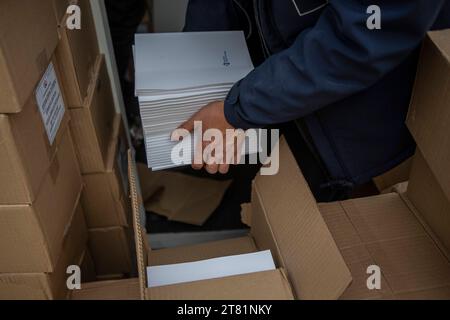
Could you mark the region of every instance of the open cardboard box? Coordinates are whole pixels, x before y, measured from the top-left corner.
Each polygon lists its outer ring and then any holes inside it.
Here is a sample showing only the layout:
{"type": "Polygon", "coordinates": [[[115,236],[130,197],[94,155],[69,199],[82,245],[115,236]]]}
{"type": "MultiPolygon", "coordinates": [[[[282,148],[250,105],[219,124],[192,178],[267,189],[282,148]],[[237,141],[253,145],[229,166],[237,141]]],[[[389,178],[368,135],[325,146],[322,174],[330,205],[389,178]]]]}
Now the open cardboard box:
{"type": "Polygon", "coordinates": [[[142,204],[136,185],[136,168],[131,160],[129,170],[135,229],[138,264],[142,297],[146,299],[290,299],[296,297],[302,299],[338,299],[351,282],[351,275],[319,211],[315,201],[286,143],[283,141],[281,147],[281,170],[277,176],[259,176],[254,182],[254,197],[251,208],[252,214],[252,225],[251,234],[247,237],[189,247],[151,251],[146,242],[146,234],[140,220],[142,204]],[[278,270],[210,280],[147,289],[146,268],[148,266],[186,262],[253,252],[270,248],[279,266],[278,270]]]}
{"type": "MultiPolygon", "coordinates": [[[[258,176],[254,182],[252,204],[244,206],[243,220],[251,226],[250,236],[246,237],[192,246],[151,251],[147,243],[146,234],[141,224],[140,215],[142,204],[137,192],[134,164],[130,160],[130,181],[133,204],[141,294],[142,298],[155,300],[176,299],[248,299],[252,300],[267,299],[406,299],[419,297],[442,299],[450,299],[450,265],[447,247],[440,243],[440,235],[422,219],[423,214],[414,207],[416,189],[406,194],[391,193],[379,196],[325,204],[316,203],[286,142],[283,138],[280,142],[280,172],[275,176],[258,176]],[[279,270],[147,289],[146,266],[152,266],[197,261],[212,258],[271,249],[279,270]],[[366,284],[371,274],[367,274],[369,266],[379,266],[381,270],[381,290],[370,290],[366,284]]],[[[422,166],[415,165],[412,173],[423,170],[422,166]]],[[[425,208],[426,215],[434,214],[425,208]]]]}

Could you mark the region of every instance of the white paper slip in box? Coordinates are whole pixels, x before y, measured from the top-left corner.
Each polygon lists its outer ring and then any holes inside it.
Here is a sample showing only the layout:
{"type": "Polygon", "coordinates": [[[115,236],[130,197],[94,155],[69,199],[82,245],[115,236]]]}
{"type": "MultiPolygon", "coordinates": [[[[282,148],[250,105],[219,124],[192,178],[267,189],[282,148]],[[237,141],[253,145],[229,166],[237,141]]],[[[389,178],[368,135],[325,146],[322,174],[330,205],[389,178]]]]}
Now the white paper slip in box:
{"type": "Polygon", "coordinates": [[[194,262],[159,266],[151,267],[147,267],[148,288],[156,287],[213,279],[259,272],[275,270],[276,268],[271,252],[268,250],[265,251],[247,254],[225,257],[194,262]]]}

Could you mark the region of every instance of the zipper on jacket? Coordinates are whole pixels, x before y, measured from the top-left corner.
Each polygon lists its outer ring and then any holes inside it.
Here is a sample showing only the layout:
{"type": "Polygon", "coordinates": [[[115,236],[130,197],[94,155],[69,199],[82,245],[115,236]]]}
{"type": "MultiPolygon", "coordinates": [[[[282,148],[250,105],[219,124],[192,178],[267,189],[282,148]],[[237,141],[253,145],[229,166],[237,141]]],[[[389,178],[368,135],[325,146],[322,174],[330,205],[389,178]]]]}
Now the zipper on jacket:
{"type": "Polygon", "coordinates": [[[256,25],[261,43],[262,48],[264,56],[267,60],[271,55],[270,51],[265,40],[261,25],[259,10],[259,5],[258,0],[253,0],[254,11],[256,23],[256,25]]]}

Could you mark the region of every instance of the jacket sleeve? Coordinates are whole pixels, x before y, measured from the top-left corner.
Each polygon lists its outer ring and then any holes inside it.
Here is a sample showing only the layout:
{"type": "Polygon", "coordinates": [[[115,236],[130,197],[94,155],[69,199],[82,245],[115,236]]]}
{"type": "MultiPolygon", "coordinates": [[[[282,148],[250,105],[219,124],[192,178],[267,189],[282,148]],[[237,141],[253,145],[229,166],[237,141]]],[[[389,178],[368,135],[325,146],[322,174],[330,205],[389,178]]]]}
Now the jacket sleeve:
{"type": "Polygon", "coordinates": [[[369,30],[366,25],[369,15],[366,10],[373,1],[355,0],[331,0],[315,26],[302,32],[291,47],[271,57],[233,87],[225,101],[225,117],[235,127],[245,129],[281,123],[303,117],[319,109],[370,87],[401,63],[413,51],[420,45],[427,32],[432,26],[446,0],[381,0],[377,2],[381,9],[381,29],[369,30]]]}

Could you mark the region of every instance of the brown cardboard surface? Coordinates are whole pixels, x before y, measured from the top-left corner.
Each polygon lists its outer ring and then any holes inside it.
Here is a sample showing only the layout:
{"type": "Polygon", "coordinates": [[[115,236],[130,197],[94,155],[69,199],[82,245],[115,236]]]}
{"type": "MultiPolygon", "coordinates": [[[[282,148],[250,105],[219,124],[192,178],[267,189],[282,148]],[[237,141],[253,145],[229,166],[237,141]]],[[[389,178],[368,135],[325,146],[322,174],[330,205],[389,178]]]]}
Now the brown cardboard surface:
{"type": "Polygon", "coordinates": [[[151,172],[144,164],[138,164],[138,172],[140,179],[142,192],[146,210],[166,217],[170,220],[199,226],[203,225],[220,204],[224,195],[232,181],[219,181],[211,179],[200,178],[180,173],[167,171],[151,172]]]}
{"type": "Polygon", "coordinates": [[[446,285],[450,285],[450,264],[443,256],[439,250],[428,236],[414,237],[380,242],[367,245],[367,248],[381,269],[390,287],[394,293],[402,293],[434,288],[446,285]]]}
{"type": "Polygon", "coordinates": [[[339,246],[344,258],[352,273],[353,282],[341,298],[346,299],[391,299],[417,295],[426,290],[429,297],[439,288],[447,285],[450,279],[450,265],[430,236],[400,195],[393,193],[375,197],[356,199],[346,201],[320,205],[321,212],[339,246]],[[381,268],[382,276],[382,287],[380,291],[370,291],[365,284],[369,276],[366,272],[369,265],[376,265],[381,268]]]}
{"type": "Polygon", "coordinates": [[[78,205],[74,213],[66,233],[61,253],[53,273],[32,273],[24,274],[14,273],[8,274],[0,273],[0,299],[36,300],[59,299],[65,299],[69,293],[66,284],[67,276],[66,271],[68,266],[73,265],[79,265],[80,259],[87,242],[87,230],[81,206],[78,205]]]}
{"type": "Polygon", "coordinates": [[[89,228],[102,228],[116,226],[120,226],[127,227],[131,225],[131,208],[123,181],[120,165],[117,161],[112,172],[86,175],[83,178],[85,185],[82,196],[82,201],[86,216],[89,228]]]}
{"type": "Polygon", "coordinates": [[[353,280],[350,286],[339,299],[344,300],[352,300],[356,299],[361,300],[373,300],[384,299],[392,297],[392,294],[388,285],[383,276],[381,282],[381,290],[369,290],[367,286],[367,281],[368,277],[367,270],[368,267],[376,264],[367,249],[364,245],[357,245],[355,246],[346,248],[341,250],[343,257],[351,272],[353,280]]]}
{"type": "Polygon", "coordinates": [[[275,270],[273,271],[263,272],[231,277],[187,283],[178,285],[169,286],[147,289],[150,300],[293,300],[293,295],[287,278],[282,270],[275,270]]]}
{"type": "Polygon", "coordinates": [[[420,223],[401,199],[398,194],[386,194],[388,195],[345,201],[340,204],[346,212],[352,224],[357,231],[363,243],[368,243],[412,237],[425,235],[425,231],[420,223]]]}
{"type": "Polygon", "coordinates": [[[95,266],[97,275],[101,276],[103,275],[128,274],[132,272],[130,244],[130,236],[126,233],[131,231],[121,227],[110,227],[112,228],[94,229],[89,230],[89,247],[95,266]]]}
{"type": "MultiPolygon", "coordinates": [[[[77,4],[79,5],[82,13],[81,26],[81,30],[68,30],[65,23],[60,23],[59,32],[61,38],[56,51],[59,66],[64,70],[62,79],[64,88],[67,98],[69,108],[84,107],[90,83],[94,75],[94,68],[99,51],[95,27],[90,5],[89,0],[78,0],[77,4]]],[[[67,8],[69,0],[60,0],[63,4],[58,4],[58,11],[60,11],[65,7],[64,12],[67,8]]]]}
{"type": "Polygon", "coordinates": [[[63,135],[68,128],[69,116],[67,110],[65,113],[55,140],[51,146],[50,144],[34,94],[32,94],[24,105],[21,112],[15,114],[5,115],[0,115],[0,204],[29,204],[34,201],[39,188],[43,180],[49,169],[63,135]]]}
{"type": "Polygon", "coordinates": [[[71,109],[70,113],[72,120],[70,123],[70,128],[73,135],[76,147],[77,155],[82,173],[86,174],[106,172],[112,170],[114,160],[118,134],[120,130],[121,120],[121,116],[116,113],[114,106],[110,83],[103,56],[100,56],[96,64],[96,80],[92,84],[90,96],[89,95],[87,106],[82,108],[71,109]]]}
{"type": "Polygon", "coordinates": [[[136,277],[132,279],[128,279],[112,281],[95,282],[83,284],[81,290],[77,290],[72,292],[71,300],[140,300],[139,287],[139,281],[136,277]]]}
{"type": "Polygon", "coordinates": [[[61,25],[66,22],[65,21],[65,19],[63,22],[63,18],[66,14],[67,9],[70,4],[76,4],[77,2],[77,0],[52,0],[55,14],[56,18],[60,25],[61,25]]]}
{"type": "Polygon", "coordinates": [[[126,279],[130,278],[130,274],[129,273],[127,274],[117,274],[101,275],[97,275],[95,282],[107,281],[113,281],[126,279]]]}
{"type": "Polygon", "coordinates": [[[347,215],[342,205],[338,201],[333,203],[329,203],[319,204],[319,208],[322,215],[337,245],[340,250],[360,245],[362,241],[357,231],[347,215]]]}
{"type": "Polygon", "coordinates": [[[425,41],[422,51],[422,56],[420,61],[410,109],[408,116],[407,124],[424,157],[442,188],[448,200],[450,201],[450,169],[449,165],[450,161],[450,107],[450,55],[450,29],[446,30],[431,32],[425,41]]]}
{"type": "Polygon", "coordinates": [[[374,182],[380,192],[387,190],[398,184],[408,181],[411,167],[412,163],[412,159],[408,159],[396,167],[385,173],[373,179],[374,182]]]}
{"type": "Polygon", "coordinates": [[[13,113],[20,112],[23,106],[31,95],[35,87],[45,70],[56,47],[58,41],[57,22],[53,10],[52,0],[44,0],[40,1],[30,0],[17,1],[13,0],[1,0],[0,5],[0,37],[1,41],[0,50],[0,113],[13,113]]]}
{"type": "Polygon", "coordinates": [[[88,248],[86,248],[84,252],[82,257],[80,266],[81,272],[81,279],[82,283],[87,283],[91,282],[96,281],[97,276],[96,273],[94,261],[93,262],[92,256],[88,248]]]}
{"type": "Polygon", "coordinates": [[[255,181],[252,201],[253,207],[253,214],[252,233],[259,250],[272,249],[273,254],[279,258],[278,264],[288,271],[287,272],[297,298],[302,299],[338,299],[351,282],[351,275],[320,213],[315,200],[284,138],[280,142],[280,172],[274,176],[258,176],[255,181]],[[258,235],[262,234],[256,230],[255,220],[264,218],[267,220],[267,224],[276,248],[266,248],[258,235]]]}
{"type": "Polygon", "coordinates": [[[0,272],[6,273],[17,272],[25,273],[46,272],[52,272],[60,254],[64,235],[75,206],[79,199],[82,187],[82,182],[69,130],[66,130],[49,170],[43,180],[37,197],[34,203],[30,205],[0,205],[0,272]]]}
{"type": "Polygon", "coordinates": [[[258,251],[252,237],[245,237],[232,239],[190,246],[172,248],[157,250],[153,250],[148,253],[148,266],[154,266],[165,265],[198,261],[228,256],[251,253],[258,251]]]}
{"type": "Polygon", "coordinates": [[[442,249],[450,260],[450,201],[448,201],[444,193],[419,149],[415,157],[412,170],[411,177],[407,193],[407,197],[411,202],[420,214],[420,216],[431,229],[439,241],[442,245],[442,249]]]}
{"type": "Polygon", "coordinates": [[[399,300],[450,300],[450,286],[443,286],[445,287],[434,288],[426,290],[416,291],[412,292],[402,293],[395,295],[395,298],[399,300]]]}

